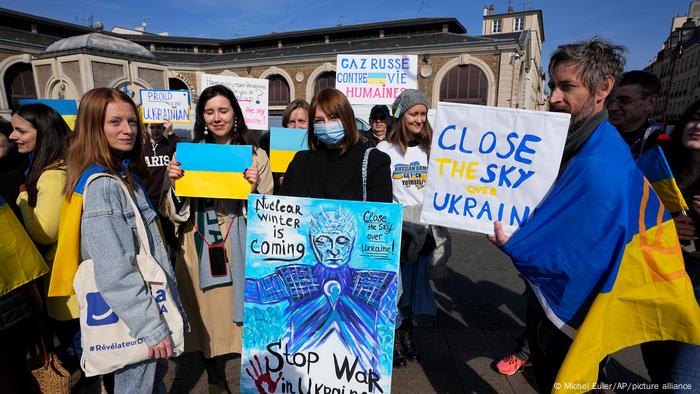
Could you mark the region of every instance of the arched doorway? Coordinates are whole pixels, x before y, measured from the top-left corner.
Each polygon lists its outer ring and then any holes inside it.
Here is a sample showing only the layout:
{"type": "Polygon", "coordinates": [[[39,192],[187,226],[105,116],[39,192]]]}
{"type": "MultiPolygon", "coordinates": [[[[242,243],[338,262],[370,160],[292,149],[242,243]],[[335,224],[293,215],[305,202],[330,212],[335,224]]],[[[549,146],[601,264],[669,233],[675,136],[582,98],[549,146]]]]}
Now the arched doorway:
{"type": "Polygon", "coordinates": [[[10,109],[15,110],[19,105],[19,99],[33,99],[37,98],[36,87],[34,81],[33,73],[31,65],[26,63],[16,63],[8,68],[4,76],[4,80],[5,92],[10,109]]]}
{"type": "Polygon", "coordinates": [[[329,88],[334,88],[335,84],[336,72],[334,71],[327,71],[322,73],[316,78],[314,86],[314,96],[320,91],[329,88]]]}
{"type": "Polygon", "coordinates": [[[471,64],[455,66],[447,72],[441,82],[440,87],[439,100],[449,102],[485,105],[487,104],[488,90],[488,82],[485,73],[477,66],[471,64]]]}
{"type": "Polygon", "coordinates": [[[286,106],[290,101],[290,88],[288,83],[285,78],[278,74],[274,74],[266,78],[269,80],[269,89],[268,106],[286,106]]]}
{"type": "Polygon", "coordinates": [[[189,88],[185,82],[177,78],[169,78],[168,80],[169,86],[169,90],[189,90],[189,88]]]}

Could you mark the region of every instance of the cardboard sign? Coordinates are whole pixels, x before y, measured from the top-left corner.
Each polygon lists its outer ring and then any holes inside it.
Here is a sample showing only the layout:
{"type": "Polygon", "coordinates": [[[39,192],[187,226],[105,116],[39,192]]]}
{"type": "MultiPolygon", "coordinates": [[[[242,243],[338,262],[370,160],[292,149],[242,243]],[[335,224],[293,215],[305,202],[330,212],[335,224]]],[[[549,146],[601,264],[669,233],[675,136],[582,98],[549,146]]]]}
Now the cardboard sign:
{"type": "Polygon", "coordinates": [[[232,199],[246,199],[251,191],[251,185],[244,177],[244,171],[252,165],[252,146],[246,145],[226,145],[220,144],[178,143],[176,147],[176,156],[186,174],[175,182],[175,189],[178,196],[232,199]]]}
{"type": "Polygon", "coordinates": [[[20,106],[28,104],[38,103],[46,105],[52,108],[58,112],[66,122],[70,129],[73,130],[75,126],[75,121],[77,116],[78,108],[77,104],[75,100],[53,99],[20,99],[19,102],[20,106]]]}
{"type": "Polygon", "coordinates": [[[247,78],[218,75],[202,74],[199,93],[209,86],[218,85],[222,85],[232,90],[242,109],[246,124],[249,129],[264,130],[268,129],[268,102],[269,80],[265,79],[247,78]]]}
{"type": "Polygon", "coordinates": [[[336,88],[346,95],[351,104],[384,104],[391,105],[399,94],[405,90],[417,88],[417,55],[349,55],[337,55],[336,72],[336,88]]]}
{"type": "Polygon", "coordinates": [[[493,221],[501,220],[505,234],[510,234],[525,222],[553,184],[557,176],[569,125],[569,114],[440,102],[438,106],[430,155],[427,183],[421,221],[427,223],[488,234],[494,234],[493,221]]]}
{"type": "Polygon", "coordinates": [[[250,195],[248,202],[248,219],[245,296],[241,382],[241,393],[258,393],[258,386],[277,393],[390,393],[391,382],[402,215],[400,204],[375,203],[259,195],[250,195]]]}
{"type": "Polygon", "coordinates": [[[273,127],[270,131],[270,160],[272,172],[285,173],[296,152],[308,149],[307,130],[303,129],[281,128],[273,127]]]}
{"type": "Polygon", "coordinates": [[[186,90],[140,90],[141,107],[140,112],[142,123],[146,124],[153,123],[162,123],[167,120],[174,124],[190,124],[190,93],[186,90]]]}

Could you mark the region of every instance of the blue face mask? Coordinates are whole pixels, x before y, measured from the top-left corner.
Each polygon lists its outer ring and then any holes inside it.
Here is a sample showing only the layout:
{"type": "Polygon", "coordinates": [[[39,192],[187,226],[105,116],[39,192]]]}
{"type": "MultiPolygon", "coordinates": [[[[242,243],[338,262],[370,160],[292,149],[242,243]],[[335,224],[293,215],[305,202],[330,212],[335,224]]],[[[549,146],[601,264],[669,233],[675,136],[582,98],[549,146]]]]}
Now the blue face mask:
{"type": "Polygon", "coordinates": [[[314,133],[319,140],[325,144],[329,146],[334,146],[339,144],[344,138],[344,128],[341,122],[334,122],[332,123],[314,123],[314,133]]]}

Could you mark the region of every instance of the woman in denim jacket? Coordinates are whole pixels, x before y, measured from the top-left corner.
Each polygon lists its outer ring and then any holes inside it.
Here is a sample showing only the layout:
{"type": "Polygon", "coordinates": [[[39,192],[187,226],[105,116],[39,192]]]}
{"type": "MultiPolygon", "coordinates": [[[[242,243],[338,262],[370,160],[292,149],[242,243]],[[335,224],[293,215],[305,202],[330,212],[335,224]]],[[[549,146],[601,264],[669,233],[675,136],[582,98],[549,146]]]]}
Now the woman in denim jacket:
{"type": "MultiPolygon", "coordinates": [[[[164,392],[163,377],[167,367],[166,359],[172,355],[173,350],[168,326],[160,314],[157,303],[147,292],[146,285],[134,263],[139,247],[136,233],[135,214],[123,190],[115,178],[101,177],[85,185],[83,208],[80,226],[80,251],[83,260],[93,259],[96,285],[105,301],[129,329],[131,336],[144,339],[148,347],[149,360],[128,366],[116,371],[114,377],[115,393],[141,393],[164,392]]],[[[68,154],[67,190],[72,192],[81,185],[94,173],[103,172],[119,176],[129,189],[145,223],[152,254],[166,273],[174,299],[185,321],[185,315],[180,302],[171,265],[157,226],[157,215],[145,194],[143,184],[137,177],[145,173],[142,129],[134,103],[127,95],[116,89],[98,88],[88,92],[83,96],[78,114],[75,133],[68,154]]]]}

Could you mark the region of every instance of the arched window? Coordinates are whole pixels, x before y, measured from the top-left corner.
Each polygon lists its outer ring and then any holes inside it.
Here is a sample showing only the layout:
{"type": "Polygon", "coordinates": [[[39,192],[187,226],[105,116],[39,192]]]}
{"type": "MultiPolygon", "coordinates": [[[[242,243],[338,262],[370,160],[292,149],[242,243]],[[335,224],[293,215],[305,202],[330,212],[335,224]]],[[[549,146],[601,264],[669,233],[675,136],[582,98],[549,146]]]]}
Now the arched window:
{"type": "Polygon", "coordinates": [[[11,109],[16,109],[19,105],[19,100],[28,98],[33,99],[37,98],[36,88],[34,81],[32,68],[30,64],[22,63],[18,63],[9,67],[5,73],[4,79],[7,101],[11,109]]]}
{"type": "Polygon", "coordinates": [[[268,105],[273,106],[286,106],[290,101],[290,88],[285,78],[280,75],[276,74],[275,75],[271,75],[267,78],[269,81],[269,92],[268,105]]]}
{"type": "Polygon", "coordinates": [[[334,71],[326,71],[319,75],[316,79],[314,87],[314,96],[320,91],[329,88],[335,88],[335,84],[336,72],[334,71]]]}
{"type": "Polygon", "coordinates": [[[488,85],[487,78],[484,72],[478,67],[474,65],[461,65],[451,69],[443,78],[440,87],[440,93],[439,97],[440,101],[483,105],[487,105],[488,85]]]}
{"type": "Polygon", "coordinates": [[[169,89],[172,90],[189,90],[189,88],[186,83],[178,78],[170,78],[168,79],[169,85],[169,89]]]}

